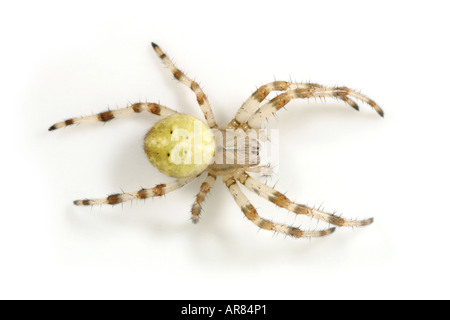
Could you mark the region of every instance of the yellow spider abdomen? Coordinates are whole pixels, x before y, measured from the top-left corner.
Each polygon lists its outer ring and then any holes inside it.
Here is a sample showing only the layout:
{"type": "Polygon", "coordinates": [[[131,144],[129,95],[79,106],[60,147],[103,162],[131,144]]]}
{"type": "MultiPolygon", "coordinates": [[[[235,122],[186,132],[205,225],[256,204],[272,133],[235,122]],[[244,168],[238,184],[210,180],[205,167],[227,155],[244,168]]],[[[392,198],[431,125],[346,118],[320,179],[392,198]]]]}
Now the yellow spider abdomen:
{"type": "Polygon", "coordinates": [[[144,148],[149,161],[161,172],[169,176],[180,178],[199,174],[207,168],[214,158],[215,152],[215,140],[212,130],[202,121],[192,116],[184,114],[174,114],[163,119],[154,125],[147,134],[144,141],[144,148]]]}

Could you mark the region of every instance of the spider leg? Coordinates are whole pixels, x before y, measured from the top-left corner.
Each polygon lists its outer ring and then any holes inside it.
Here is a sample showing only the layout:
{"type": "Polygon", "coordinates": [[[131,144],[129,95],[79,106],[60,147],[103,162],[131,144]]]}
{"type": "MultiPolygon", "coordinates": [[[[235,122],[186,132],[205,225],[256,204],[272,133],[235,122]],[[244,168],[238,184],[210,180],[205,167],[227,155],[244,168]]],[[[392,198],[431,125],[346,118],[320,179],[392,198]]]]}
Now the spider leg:
{"type": "Polygon", "coordinates": [[[261,102],[273,91],[284,91],[288,89],[289,83],[285,81],[275,81],[259,87],[249,98],[245,101],[237,112],[235,118],[228,124],[228,128],[236,128],[245,123],[258,107],[261,102]]]}
{"type": "Polygon", "coordinates": [[[162,196],[170,192],[180,188],[184,186],[194,180],[196,176],[184,178],[165,184],[160,184],[152,188],[146,189],[142,188],[141,190],[134,192],[113,194],[105,198],[91,199],[75,200],[74,203],[76,205],[97,205],[108,204],[113,205],[124,202],[129,201],[136,199],[143,199],[155,197],[162,196]]]}
{"type": "Polygon", "coordinates": [[[226,185],[236,202],[241,209],[244,214],[249,220],[262,229],[269,230],[288,235],[296,238],[303,237],[318,237],[327,235],[334,232],[335,228],[317,231],[303,231],[298,228],[293,227],[273,222],[269,220],[263,218],[259,216],[255,208],[241,190],[237,184],[236,179],[232,176],[224,176],[223,178],[226,185]]]}
{"type": "Polygon", "coordinates": [[[201,212],[201,206],[204,201],[207,194],[209,193],[213,186],[216,180],[216,176],[212,175],[213,174],[208,174],[207,178],[205,180],[202,184],[200,190],[200,191],[197,195],[191,211],[192,213],[192,219],[193,223],[197,223],[199,219],[199,216],[201,212]]]}
{"type": "Polygon", "coordinates": [[[287,91],[279,95],[263,105],[241,126],[245,130],[249,128],[258,128],[261,124],[263,122],[269,118],[293,99],[300,98],[318,98],[333,97],[341,99],[343,98],[350,99],[348,96],[354,97],[365,102],[375,109],[380,116],[384,115],[382,110],[373,100],[351,89],[344,87],[334,87],[330,88],[326,87],[313,87],[309,88],[299,88],[287,91]]]}
{"type": "Polygon", "coordinates": [[[182,83],[190,88],[195,94],[199,105],[210,128],[218,128],[209,102],[204,92],[200,87],[198,83],[187,77],[182,71],[178,69],[170,59],[160,48],[157,44],[153,43],[152,42],[152,46],[165,65],[169,68],[175,78],[182,83]]]}
{"type": "MultiPolygon", "coordinates": [[[[246,122],[250,117],[257,109],[260,104],[271,92],[276,91],[285,91],[299,89],[324,88],[323,86],[317,84],[309,83],[295,83],[283,81],[275,81],[264,85],[260,87],[246,100],[238,111],[234,119],[228,124],[228,128],[237,128],[246,122]]],[[[359,110],[358,104],[351,99],[347,96],[338,96],[337,99],[341,99],[355,109],[359,110]]]]}
{"type": "Polygon", "coordinates": [[[247,172],[260,173],[265,176],[270,176],[272,175],[274,171],[273,168],[268,165],[261,165],[263,166],[250,167],[246,168],[246,170],[247,172]]]}
{"type": "Polygon", "coordinates": [[[152,103],[137,103],[127,107],[114,110],[110,110],[89,116],[85,116],[74,118],[69,119],[55,124],[50,127],[49,131],[55,130],[69,125],[85,123],[92,122],[106,122],[113,119],[123,117],[131,114],[138,113],[145,111],[159,116],[164,117],[177,113],[177,112],[167,107],[158,104],[152,103]]]}
{"type": "Polygon", "coordinates": [[[246,187],[246,188],[262,197],[278,206],[286,209],[294,213],[306,215],[329,223],[338,226],[365,226],[370,224],[373,222],[373,218],[362,220],[347,220],[336,215],[332,214],[300,204],[291,201],[286,196],[265,184],[258,181],[251,177],[244,171],[240,169],[235,178],[246,187]]]}

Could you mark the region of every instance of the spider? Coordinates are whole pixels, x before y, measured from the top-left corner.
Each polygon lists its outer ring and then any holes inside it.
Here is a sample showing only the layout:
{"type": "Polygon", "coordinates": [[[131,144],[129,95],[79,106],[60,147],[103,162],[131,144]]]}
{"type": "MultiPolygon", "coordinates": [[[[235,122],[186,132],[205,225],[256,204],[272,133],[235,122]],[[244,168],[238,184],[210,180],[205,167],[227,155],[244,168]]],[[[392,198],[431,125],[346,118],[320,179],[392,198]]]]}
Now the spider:
{"type": "Polygon", "coordinates": [[[261,86],[246,100],[226,127],[218,127],[208,99],[198,83],[192,80],[179,70],[157,44],[151,43],[155,52],[177,80],[191,89],[195,95],[206,122],[190,115],[179,113],[165,106],[154,103],[136,103],[124,108],[102,112],[94,115],[73,118],[51,125],[50,131],[71,125],[92,122],[104,122],[136,113],[148,112],[163,118],[147,132],[144,141],[144,150],[151,163],[161,172],[177,180],[160,184],[152,188],[143,188],[134,192],[112,194],[105,198],[76,200],[73,204],[82,206],[108,204],[112,205],[136,199],[159,197],[187,185],[206,171],[207,175],[191,209],[192,222],[197,224],[201,212],[201,208],[206,196],[211,190],[217,178],[220,177],[245,216],[259,228],[294,237],[318,237],[327,235],[335,231],[335,227],[319,230],[305,230],[271,221],[261,217],[241,189],[242,186],[280,207],[299,215],[305,215],[328,223],[334,226],[365,226],[373,223],[373,218],[361,220],[345,219],[339,216],[289,200],[285,195],[252,177],[248,172],[270,172],[269,166],[260,164],[258,141],[260,125],[292,100],[299,98],[321,98],[332,97],[342,101],[357,110],[358,106],[352,97],[370,105],[382,117],[384,112],[375,102],[364,95],[346,87],[328,87],[311,83],[296,83],[284,81],[275,81],[261,86]],[[226,142],[245,139],[244,149],[257,156],[254,162],[244,157],[244,161],[218,161],[218,150],[229,151],[235,155],[238,149],[235,144],[227,147],[226,142]],[[277,91],[283,91],[279,95],[264,103],[268,94],[277,91]],[[229,135],[224,140],[216,137],[216,132],[229,135]],[[252,138],[250,134],[254,130],[258,136],[252,138]],[[197,161],[192,161],[193,156],[197,161]]]}

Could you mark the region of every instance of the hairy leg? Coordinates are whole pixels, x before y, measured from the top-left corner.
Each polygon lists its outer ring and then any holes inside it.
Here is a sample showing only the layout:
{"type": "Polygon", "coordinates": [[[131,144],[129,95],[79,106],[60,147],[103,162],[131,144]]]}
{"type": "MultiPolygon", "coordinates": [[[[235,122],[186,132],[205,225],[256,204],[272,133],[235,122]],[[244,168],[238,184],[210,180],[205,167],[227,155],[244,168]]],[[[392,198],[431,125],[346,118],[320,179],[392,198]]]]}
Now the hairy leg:
{"type": "Polygon", "coordinates": [[[192,219],[193,223],[197,223],[198,222],[201,211],[201,206],[204,201],[207,194],[209,193],[213,186],[216,180],[216,176],[212,175],[213,174],[208,174],[207,178],[205,180],[202,184],[200,190],[200,191],[197,195],[191,211],[192,213],[192,219]]]}
{"type": "Polygon", "coordinates": [[[145,111],[159,116],[164,117],[177,113],[177,112],[167,107],[158,104],[152,103],[137,103],[127,107],[114,110],[110,110],[89,116],[85,116],[74,118],[69,119],[55,124],[50,127],[49,131],[55,130],[63,127],[75,124],[87,123],[92,122],[106,122],[116,118],[120,118],[131,114],[138,113],[145,111]]]}
{"type": "MultiPolygon", "coordinates": [[[[317,84],[311,83],[295,83],[283,81],[275,81],[264,85],[260,87],[246,100],[238,111],[234,119],[228,124],[228,128],[237,128],[243,125],[258,108],[258,107],[271,92],[276,91],[286,91],[298,89],[325,88],[322,86],[317,84]]],[[[342,100],[354,108],[354,109],[359,110],[358,106],[353,100],[346,96],[339,96],[338,99],[342,100]]]]}
{"type": "Polygon", "coordinates": [[[170,70],[176,79],[182,83],[190,88],[195,94],[199,105],[210,128],[216,128],[217,126],[210,104],[205,94],[198,84],[198,83],[189,78],[180,70],[176,67],[170,59],[160,48],[156,43],[151,43],[154,49],[163,62],[170,70]]]}
{"type": "Polygon", "coordinates": [[[317,231],[303,231],[297,228],[273,222],[269,220],[263,218],[259,216],[255,208],[241,190],[237,184],[235,179],[231,176],[225,176],[223,178],[226,185],[236,202],[241,209],[244,214],[249,220],[262,229],[269,230],[288,235],[296,238],[303,237],[318,237],[327,235],[333,232],[335,228],[317,231]]]}
{"type": "Polygon", "coordinates": [[[335,87],[331,88],[323,87],[314,87],[310,88],[299,88],[287,91],[279,95],[263,105],[253,114],[250,117],[247,122],[242,125],[243,130],[247,130],[250,128],[259,128],[260,125],[288,103],[292,100],[298,98],[321,98],[332,97],[339,98],[351,96],[359,99],[367,103],[376,110],[379,115],[383,116],[384,114],[382,110],[373,100],[351,89],[344,87],[335,87]]]}
{"type": "Polygon", "coordinates": [[[184,186],[194,180],[196,176],[184,178],[165,184],[159,184],[153,188],[145,189],[144,188],[136,192],[124,193],[113,194],[105,198],[92,199],[76,200],[74,202],[75,205],[97,205],[108,204],[113,205],[124,202],[129,201],[136,199],[143,199],[155,197],[162,196],[170,192],[180,188],[184,186]]]}
{"type": "Polygon", "coordinates": [[[262,197],[278,206],[286,209],[294,213],[306,215],[329,223],[338,226],[365,226],[370,224],[373,222],[373,218],[361,220],[348,220],[333,214],[332,214],[290,201],[286,196],[274,189],[262,183],[251,177],[245,172],[242,170],[237,173],[236,178],[239,182],[243,184],[246,188],[262,197]]]}

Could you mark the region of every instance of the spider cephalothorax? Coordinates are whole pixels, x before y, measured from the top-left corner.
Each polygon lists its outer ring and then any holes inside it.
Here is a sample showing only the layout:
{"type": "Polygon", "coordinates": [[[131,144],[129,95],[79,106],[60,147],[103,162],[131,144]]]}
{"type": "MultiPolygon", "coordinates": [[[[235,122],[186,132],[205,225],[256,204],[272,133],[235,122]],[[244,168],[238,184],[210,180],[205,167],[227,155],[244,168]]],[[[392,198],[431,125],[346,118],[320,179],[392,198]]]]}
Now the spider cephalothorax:
{"type": "Polygon", "coordinates": [[[199,105],[205,117],[206,123],[192,116],[179,113],[167,107],[153,103],[137,103],[125,108],[103,112],[95,115],[69,119],[55,124],[48,129],[53,130],[74,124],[99,121],[104,122],[130,114],[148,112],[163,118],[148,131],[144,141],[144,149],[151,163],[161,172],[177,179],[168,183],[160,184],[153,188],[139,190],[135,192],[113,194],[105,198],[79,200],[73,201],[77,205],[115,204],[132,200],[161,196],[186,185],[205,172],[207,175],[192,207],[192,222],[197,223],[205,196],[209,193],[217,177],[221,178],[246,217],[260,228],[296,237],[315,237],[327,235],[335,231],[334,227],[316,231],[304,231],[297,228],[273,222],[259,216],[255,208],[241,190],[239,184],[271,202],[296,214],[306,215],[329,223],[336,226],[364,226],[372,223],[374,219],[351,220],[300,204],[294,203],[281,193],[250,176],[248,172],[268,172],[268,166],[260,165],[258,141],[260,125],[290,101],[297,98],[317,98],[332,97],[343,101],[355,109],[360,110],[353,98],[359,99],[374,108],[379,115],[383,116],[383,111],[375,102],[362,94],[346,87],[326,87],[311,83],[295,83],[283,81],[272,82],[258,88],[244,103],[226,127],[218,127],[207,97],[197,83],[180,71],[157,45],[152,43],[153,48],[177,80],[189,87],[195,94],[199,105]],[[279,95],[263,104],[267,96],[273,91],[284,91],[279,95]],[[235,146],[236,141],[244,141],[242,149],[235,146]],[[236,161],[237,154],[244,154],[243,161],[236,161]],[[229,154],[231,150],[233,161],[226,161],[229,154]],[[231,148],[226,144],[232,140],[231,148]]]}

